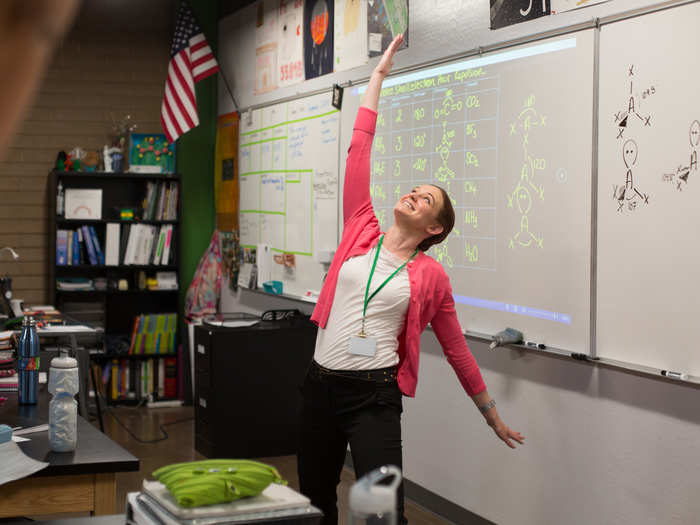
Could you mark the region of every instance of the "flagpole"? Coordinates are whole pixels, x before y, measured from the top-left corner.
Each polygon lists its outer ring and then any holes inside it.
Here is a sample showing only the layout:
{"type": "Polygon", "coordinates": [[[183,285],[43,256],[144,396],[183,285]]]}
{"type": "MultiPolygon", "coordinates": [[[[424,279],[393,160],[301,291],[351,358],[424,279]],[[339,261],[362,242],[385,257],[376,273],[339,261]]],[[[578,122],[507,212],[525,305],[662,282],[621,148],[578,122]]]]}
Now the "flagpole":
{"type": "Polygon", "coordinates": [[[234,97],[234,96],[230,87],[228,81],[221,65],[221,62],[220,62],[217,57],[217,62],[219,65],[219,73],[220,73],[229,94],[234,104],[234,108],[237,112],[238,110],[238,104],[234,97]]]}

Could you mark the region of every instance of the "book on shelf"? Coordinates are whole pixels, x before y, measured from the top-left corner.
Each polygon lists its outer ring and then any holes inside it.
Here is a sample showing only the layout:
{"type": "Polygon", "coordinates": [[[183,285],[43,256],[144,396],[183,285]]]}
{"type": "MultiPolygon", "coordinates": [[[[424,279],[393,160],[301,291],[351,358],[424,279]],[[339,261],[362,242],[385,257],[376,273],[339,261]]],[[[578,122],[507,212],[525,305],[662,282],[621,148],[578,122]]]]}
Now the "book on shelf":
{"type": "Polygon", "coordinates": [[[148,181],[145,195],[142,202],[142,216],[143,220],[177,220],[177,204],[179,189],[177,182],[171,181],[148,181]]]}
{"type": "Polygon", "coordinates": [[[74,230],[70,230],[60,229],[56,230],[56,265],[61,266],[85,264],[86,260],[92,265],[105,265],[105,259],[98,236],[94,227],[90,225],[83,225],[74,230]]]}
{"type": "Polygon", "coordinates": [[[79,265],[83,263],[83,259],[81,253],[81,247],[79,231],[75,230],[70,233],[72,233],[72,250],[70,253],[70,259],[69,264],[74,265],[79,265]]]}
{"type": "Polygon", "coordinates": [[[87,249],[85,245],[82,229],[78,228],[76,231],[78,235],[79,247],[79,253],[78,264],[86,264],[86,261],[88,261],[87,249]]]}
{"type": "Polygon", "coordinates": [[[56,231],[56,266],[87,264],[116,266],[120,264],[127,265],[169,265],[173,260],[173,224],[156,225],[137,223],[127,224],[108,223],[106,227],[104,252],[94,225],[83,225],[74,230],[60,229],[56,231]]]}
{"type": "Polygon", "coordinates": [[[125,231],[121,241],[123,254],[122,265],[166,265],[170,263],[171,257],[171,252],[173,225],[169,224],[158,226],[147,224],[131,224],[129,228],[125,231]]]}
{"type": "Polygon", "coordinates": [[[66,265],[68,262],[68,230],[60,229],[56,231],[56,265],[66,265]]]}
{"type": "Polygon", "coordinates": [[[109,266],[115,266],[119,265],[120,237],[120,223],[108,223],[106,226],[105,255],[105,264],[109,266]]]}
{"type": "Polygon", "coordinates": [[[177,397],[177,377],[178,371],[177,367],[178,363],[176,357],[167,357],[160,360],[164,367],[164,398],[173,398],[177,397]]]}
{"type": "Polygon", "coordinates": [[[102,251],[98,236],[97,235],[94,226],[90,225],[89,224],[88,228],[90,235],[91,241],[95,250],[96,257],[99,265],[105,265],[105,259],[103,251],[102,251]]]}
{"type": "Polygon", "coordinates": [[[82,225],[81,229],[84,242],[88,255],[88,259],[91,265],[97,265],[98,263],[97,254],[94,247],[91,237],[90,231],[87,225],[82,225]]]}
{"type": "Polygon", "coordinates": [[[135,317],[132,330],[131,342],[129,350],[129,354],[136,355],[175,353],[177,321],[177,313],[161,313],[159,314],[142,314],[135,317]]]}

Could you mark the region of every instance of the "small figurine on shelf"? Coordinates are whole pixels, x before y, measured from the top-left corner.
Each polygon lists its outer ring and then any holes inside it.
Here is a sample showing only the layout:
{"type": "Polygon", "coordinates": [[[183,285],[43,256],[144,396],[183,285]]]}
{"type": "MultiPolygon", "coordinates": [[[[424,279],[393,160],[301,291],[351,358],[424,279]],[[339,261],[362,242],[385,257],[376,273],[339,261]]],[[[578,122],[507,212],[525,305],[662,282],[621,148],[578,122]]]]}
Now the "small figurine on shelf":
{"type": "Polygon", "coordinates": [[[74,162],[70,154],[66,154],[66,157],[64,161],[65,171],[73,171],[74,169],[74,162]]]}
{"type": "Polygon", "coordinates": [[[69,156],[73,161],[72,170],[75,171],[81,171],[82,161],[85,157],[87,153],[86,151],[79,147],[75,147],[74,149],[70,151],[69,156]]]}
{"type": "Polygon", "coordinates": [[[65,163],[67,156],[66,152],[64,151],[59,151],[56,161],[55,166],[55,170],[58,171],[64,171],[66,170],[65,163]]]}
{"type": "Polygon", "coordinates": [[[121,171],[122,165],[122,160],[123,158],[120,147],[109,147],[105,145],[103,149],[104,165],[105,167],[104,172],[110,172],[121,171]],[[119,159],[118,165],[114,162],[116,153],[119,155],[119,159]]]}
{"type": "Polygon", "coordinates": [[[100,161],[98,152],[92,150],[87,152],[85,156],[82,160],[82,164],[84,171],[89,172],[95,172],[97,169],[100,161]]]}

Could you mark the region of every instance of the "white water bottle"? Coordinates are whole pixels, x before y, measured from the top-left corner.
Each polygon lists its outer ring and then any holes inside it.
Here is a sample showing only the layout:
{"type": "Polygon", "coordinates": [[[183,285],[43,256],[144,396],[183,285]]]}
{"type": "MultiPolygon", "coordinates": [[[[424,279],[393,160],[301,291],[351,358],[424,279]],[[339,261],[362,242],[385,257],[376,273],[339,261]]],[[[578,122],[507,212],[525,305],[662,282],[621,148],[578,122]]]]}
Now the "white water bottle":
{"type": "Polygon", "coordinates": [[[79,381],[78,368],[76,359],[64,356],[52,358],[49,374],[49,392],[54,395],[49,405],[49,441],[51,449],[56,452],[69,452],[75,450],[77,442],[77,403],[73,396],[79,392],[79,381]]]}
{"type": "Polygon", "coordinates": [[[351,487],[349,497],[349,525],[397,525],[397,491],[402,479],[402,472],[397,466],[387,465],[372,471],[361,478],[351,487]],[[387,484],[381,482],[393,476],[391,482],[387,484]]]}

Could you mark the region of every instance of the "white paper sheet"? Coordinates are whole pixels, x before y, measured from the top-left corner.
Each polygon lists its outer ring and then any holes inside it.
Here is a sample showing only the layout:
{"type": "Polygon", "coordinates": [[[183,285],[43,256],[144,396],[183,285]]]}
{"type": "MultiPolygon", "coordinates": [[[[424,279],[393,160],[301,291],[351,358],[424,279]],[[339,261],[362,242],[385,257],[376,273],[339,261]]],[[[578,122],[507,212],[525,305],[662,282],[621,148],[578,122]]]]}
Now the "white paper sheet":
{"type": "Polygon", "coordinates": [[[0,485],[19,479],[26,477],[48,466],[48,463],[36,461],[23,453],[16,443],[12,441],[9,441],[4,443],[0,444],[0,465],[2,465],[2,469],[0,469],[0,485]]]}

